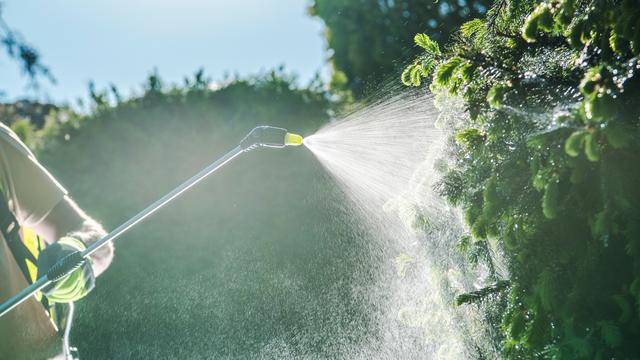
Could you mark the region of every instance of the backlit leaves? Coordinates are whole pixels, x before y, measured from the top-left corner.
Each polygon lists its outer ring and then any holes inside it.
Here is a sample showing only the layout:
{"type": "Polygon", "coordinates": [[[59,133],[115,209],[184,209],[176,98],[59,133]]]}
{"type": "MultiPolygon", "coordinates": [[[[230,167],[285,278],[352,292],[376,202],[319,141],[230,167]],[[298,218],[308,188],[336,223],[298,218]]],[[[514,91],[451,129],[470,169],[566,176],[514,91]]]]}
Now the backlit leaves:
{"type": "Polygon", "coordinates": [[[417,34],[414,38],[415,44],[423,48],[426,52],[433,55],[434,56],[440,55],[440,52],[439,45],[428,37],[426,34],[417,34]]]}

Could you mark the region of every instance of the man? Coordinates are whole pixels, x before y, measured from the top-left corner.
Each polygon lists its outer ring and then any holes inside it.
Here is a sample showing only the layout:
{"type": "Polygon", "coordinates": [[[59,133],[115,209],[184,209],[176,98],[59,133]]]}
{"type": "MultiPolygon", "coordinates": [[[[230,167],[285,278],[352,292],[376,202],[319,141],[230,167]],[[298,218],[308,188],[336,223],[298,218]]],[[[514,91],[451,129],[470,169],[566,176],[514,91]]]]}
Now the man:
{"type": "MultiPolygon", "coordinates": [[[[43,275],[56,261],[72,251],[82,250],[89,244],[103,237],[106,233],[100,225],[89,217],[71,200],[66,191],[38,162],[29,150],[7,126],[0,124],[0,241],[0,302],[4,301],[25,287],[36,278],[43,275]]],[[[61,353],[61,341],[54,323],[50,318],[53,314],[54,304],[76,301],[83,297],[93,288],[95,276],[99,276],[110,265],[113,255],[113,248],[110,244],[94,254],[88,262],[70,275],[43,289],[44,296],[32,297],[0,319],[0,359],[45,359],[61,353]]]]}

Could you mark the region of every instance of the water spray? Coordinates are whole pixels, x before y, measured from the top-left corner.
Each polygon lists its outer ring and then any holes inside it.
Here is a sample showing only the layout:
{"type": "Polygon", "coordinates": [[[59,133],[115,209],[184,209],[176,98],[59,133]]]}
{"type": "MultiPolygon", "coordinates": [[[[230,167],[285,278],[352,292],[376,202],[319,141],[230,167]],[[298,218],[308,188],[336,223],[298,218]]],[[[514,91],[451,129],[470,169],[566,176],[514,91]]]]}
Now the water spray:
{"type": "Polygon", "coordinates": [[[302,136],[288,132],[286,129],[268,126],[258,126],[251,131],[236,147],[215,161],[195,175],[118,227],[101,239],[91,244],[83,251],[76,251],[61,259],[43,276],[0,305],[0,318],[4,315],[46,286],[67,276],[85,263],[88,257],[110,242],[114,240],[148,217],[222,167],[243,153],[262,147],[273,148],[283,148],[289,146],[298,146],[302,144],[303,140],[302,136]]]}

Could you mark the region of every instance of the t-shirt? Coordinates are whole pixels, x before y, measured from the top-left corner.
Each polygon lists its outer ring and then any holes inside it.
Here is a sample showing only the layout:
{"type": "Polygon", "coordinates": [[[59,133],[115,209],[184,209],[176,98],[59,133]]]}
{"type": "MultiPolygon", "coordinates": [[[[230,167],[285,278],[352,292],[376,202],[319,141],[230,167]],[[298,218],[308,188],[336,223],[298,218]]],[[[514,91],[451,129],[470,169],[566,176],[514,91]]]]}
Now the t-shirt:
{"type": "MultiPolygon", "coordinates": [[[[0,187],[16,219],[21,226],[33,227],[45,218],[49,213],[66,196],[66,191],[38,161],[22,141],[4,124],[0,124],[0,187]]],[[[60,342],[56,335],[56,330],[40,302],[32,297],[0,318],[0,359],[38,358],[36,354],[40,354],[60,342]]],[[[28,285],[11,252],[4,238],[0,232],[0,302],[7,299],[28,285]]]]}

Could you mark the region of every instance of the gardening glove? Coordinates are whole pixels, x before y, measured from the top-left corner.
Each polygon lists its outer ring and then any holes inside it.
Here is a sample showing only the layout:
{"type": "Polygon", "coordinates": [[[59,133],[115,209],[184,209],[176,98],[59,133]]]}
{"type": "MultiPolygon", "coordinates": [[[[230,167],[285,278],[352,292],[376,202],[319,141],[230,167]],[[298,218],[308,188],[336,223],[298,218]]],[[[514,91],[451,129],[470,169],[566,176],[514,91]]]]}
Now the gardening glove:
{"type": "MultiPolygon", "coordinates": [[[[66,303],[76,301],[87,295],[95,287],[95,279],[90,258],[86,260],[83,265],[70,274],[42,289],[42,291],[47,297],[49,301],[57,303],[66,303]]],[[[63,237],[57,242],[46,247],[39,255],[37,262],[38,274],[38,278],[45,276],[50,268],[59,260],[76,251],[82,251],[87,248],[82,241],[71,237],[63,237]]]]}

